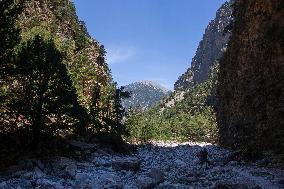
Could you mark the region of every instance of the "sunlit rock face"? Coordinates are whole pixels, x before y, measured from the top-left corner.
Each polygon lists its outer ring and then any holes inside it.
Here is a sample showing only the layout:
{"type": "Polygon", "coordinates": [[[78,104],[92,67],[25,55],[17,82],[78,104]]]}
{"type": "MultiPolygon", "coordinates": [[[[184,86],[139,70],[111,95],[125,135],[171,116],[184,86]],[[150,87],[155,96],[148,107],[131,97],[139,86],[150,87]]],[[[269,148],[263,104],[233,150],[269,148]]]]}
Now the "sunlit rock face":
{"type": "Polygon", "coordinates": [[[198,48],[194,57],[191,63],[191,67],[183,75],[179,77],[174,86],[174,89],[178,91],[183,91],[192,87],[208,79],[210,73],[210,69],[214,62],[220,58],[225,50],[229,39],[230,33],[224,31],[229,24],[232,20],[232,2],[227,2],[223,4],[216,14],[216,18],[210,22],[206,29],[202,40],[199,44],[198,48]]]}
{"type": "Polygon", "coordinates": [[[122,101],[123,106],[128,110],[131,106],[133,108],[137,107],[143,110],[145,110],[151,107],[152,107],[158,102],[171,93],[171,91],[160,85],[154,82],[150,81],[139,81],[141,82],[136,82],[125,86],[125,91],[127,91],[131,92],[131,97],[122,101]]]}
{"type": "Polygon", "coordinates": [[[221,138],[220,142],[224,145],[238,148],[242,147],[250,149],[271,149],[275,151],[283,153],[284,147],[284,128],[284,47],[284,5],[282,0],[253,0],[249,1],[243,0],[237,0],[235,6],[235,22],[233,26],[232,35],[231,39],[228,45],[228,49],[224,56],[220,62],[220,68],[218,94],[219,98],[218,116],[221,138]]]}

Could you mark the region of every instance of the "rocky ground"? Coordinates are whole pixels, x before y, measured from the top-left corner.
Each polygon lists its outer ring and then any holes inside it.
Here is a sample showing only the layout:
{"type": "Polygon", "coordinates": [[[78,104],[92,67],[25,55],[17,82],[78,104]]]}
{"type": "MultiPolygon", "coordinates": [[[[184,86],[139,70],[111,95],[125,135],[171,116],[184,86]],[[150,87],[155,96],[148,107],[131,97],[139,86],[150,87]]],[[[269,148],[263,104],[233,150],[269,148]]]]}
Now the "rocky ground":
{"type": "Polygon", "coordinates": [[[94,146],[73,141],[72,145],[74,146],[78,156],[73,158],[61,157],[42,159],[31,159],[21,160],[17,166],[14,166],[0,173],[0,189],[27,189],[31,188],[48,189],[101,189],[105,188],[116,189],[146,189],[150,188],[169,189],[205,188],[222,189],[277,189],[284,188],[284,170],[279,168],[268,168],[265,160],[250,164],[234,162],[224,165],[224,161],[230,152],[221,148],[207,144],[201,144],[187,143],[183,144],[155,143],[155,145],[147,145],[139,147],[137,153],[125,155],[115,154],[111,150],[98,148],[94,146]],[[213,164],[207,168],[200,168],[197,155],[202,148],[206,148],[213,164]],[[260,166],[265,163],[266,167],[260,166]]]}

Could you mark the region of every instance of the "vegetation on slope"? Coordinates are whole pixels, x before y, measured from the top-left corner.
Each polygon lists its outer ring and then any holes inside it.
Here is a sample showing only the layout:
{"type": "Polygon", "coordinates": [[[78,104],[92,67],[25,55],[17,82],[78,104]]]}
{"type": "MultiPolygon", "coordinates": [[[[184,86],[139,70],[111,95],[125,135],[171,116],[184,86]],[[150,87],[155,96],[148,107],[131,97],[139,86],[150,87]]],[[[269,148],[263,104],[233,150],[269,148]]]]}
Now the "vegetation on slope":
{"type": "Polygon", "coordinates": [[[179,140],[184,141],[191,140],[198,141],[217,142],[217,133],[218,133],[214,108],[214,102],[211,97],[215,95],[216,78],[216,74],[218,70],[218,64],[216,63],[212,68],[212,73],[209,79],[202,83],[188,90],[184,95],[183,99],[174,103],[174,105],[167,105],[167,100],[173,99],[176,94],[175,92],[170,97],[149,110],[145,112],[141,111],[138,109],[133,109],[129,111],[129,116],[126,122],[126,125],[129,130],[130,134],[129,140],[139,142],[147,142],[151,140],[179,140]]]}
{"type": "Polygon", "coordinates": [[[13,161],[31,149],[44,151],[44,155],[50,150],[54,150],[57,146],[42,149],[42,145],[49,143],[55,139],[74,137],[86,140],[97,138],[103,139],[105,142],[119,144],[122,140],[121,135],[127,132],[121,121],[124,114],[124,110],[121,105],[121,99],[129,96],[129,94],[119,89],[113,81],[108,67],[105,61],[105,51],[103,46],[90,37],[83,22],[78,20],[73,3],[68,0],[46,0],[16,1],[4,0],[0,2],[0,21],[1,25],[0,34],[1,45],[0,56],[1,73],[0,78],[0,133],[1,155],[0,160],[6,160],[13,161]]]}
{"type": "Polygon", "coordinates": [[[127,91],[131,92],[131,97],[126,99],[121,102],[127,111],[130,107],[135,108],[140,108],[145,110],[150,108],[152,107],[160,101],[171,93],[170,91],[160,85],[150,81],[142,81],[140,82],[136,82],[125,86],[125,91],[127,91]]]}

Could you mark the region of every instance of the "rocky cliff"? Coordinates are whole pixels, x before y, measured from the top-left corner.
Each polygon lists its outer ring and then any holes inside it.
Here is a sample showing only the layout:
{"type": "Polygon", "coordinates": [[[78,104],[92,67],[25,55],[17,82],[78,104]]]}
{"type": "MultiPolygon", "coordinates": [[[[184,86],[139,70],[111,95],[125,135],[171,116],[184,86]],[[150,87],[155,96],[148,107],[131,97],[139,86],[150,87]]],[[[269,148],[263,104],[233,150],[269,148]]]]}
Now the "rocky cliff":
{"type": "Polygon", "coordinates": [[[125,90],[131,92],[131,97],[122,101],[123,106],[127,109],[131,107],[133,108],[138,107],[143,109],[144,110],[154,106],[154,105],[165,97],[170,94],[170,90],[167,89],[156,83],[149,81],[143,81],[139,82],[136,82],[125,86],[125,90]]]}
{"type": "Polygon", "coordinates": [[[243,0],[237,0],[235,4],[234,18],[232,36],[228,46],[228,50],[220,61],[220,68],[218,92],[219,101],[218,112],[218,118],[220,129],[220,143],[223,145],[236,148],[244,148],[250,150],[256,150],[271,149],[277,152],[283,152],[284,146],[284,42],[284,2],[281,0],[253,0],[249,1],[243,0]]]}
{"type": "Polygon", "coordinates": [[[69,0],[32,0],[28,1],[25,1],[25,7],[23,13],[19,17],[19,24],[21,28],[23,42],[28,40],[36,35],[42,36],[46,38],[53,38],[58,48],[64,55],[64,62],[67,66],[70,75],[77,91],[81,104],[88,108],[90,106],[92,99],[92,92],[95,87],[100,89],[102,95],[106,95],[111,92],[102,88],[107,88],[112,82],[112,78],[110,74],[108,66],[105,61],[104,57],[105,53],[103,46],[96,40],[92,38],[88,33],[84,22],[79,20],[76,14],[76,10],[74,4],[69,0]]]}
{"type": "Polygon", "coordinates": [[[189,88],[201,83],[206,80],[207,80],[210,72],[210,69],[214,62],[219,59],[225,50],[229,39],[230,33],[223,32],[230,23],[232,19],[232,2],[227,2],[222,5],[216,14],[216,18],[210,22],[206,29],[202,40],[199,44],[196,54],[192,60],[191,64],[191,68],[188,69],[183,75],[179,77],[174,86],[175,90],[182,91],[189,89],[189,88]]]}

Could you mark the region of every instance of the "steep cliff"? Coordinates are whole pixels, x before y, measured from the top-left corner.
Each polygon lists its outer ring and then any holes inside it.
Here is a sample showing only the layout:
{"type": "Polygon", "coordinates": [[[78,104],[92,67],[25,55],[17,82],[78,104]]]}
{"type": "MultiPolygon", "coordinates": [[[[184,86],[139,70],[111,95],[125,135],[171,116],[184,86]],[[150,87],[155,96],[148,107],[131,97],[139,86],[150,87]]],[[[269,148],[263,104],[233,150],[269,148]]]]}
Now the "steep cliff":
{"type": "Polygon", "coordinates": [[[209,78],[210,68],[216,60],[220,58],[223,53],[226,49],[230,33],[223,32],[230,23],[232,19],[232,2],[225,2],[218,10],[216,14],[216,18],[210,22],[206,29],[202,40],[199,44],[196,54],[192,60],[191,64],[191,68],[188,69],[183,75],[179,77],[174,86],[175,90],[182,91],[186,90],[196,85],[201,83],[209,78]]]}
{"type": "Polygon", "coordinates": [[[234,21],[231,39],[226,52],[220,62],[220,68],[218,92],[219,103],[218,110],[218,120],[220,128],[220,143],[226,146],[251,150],[262,150],[271,149],[277,152],[284,152],[284,48],[284,1],[280,0],[237,0],[235,4],[234,21]]]}

